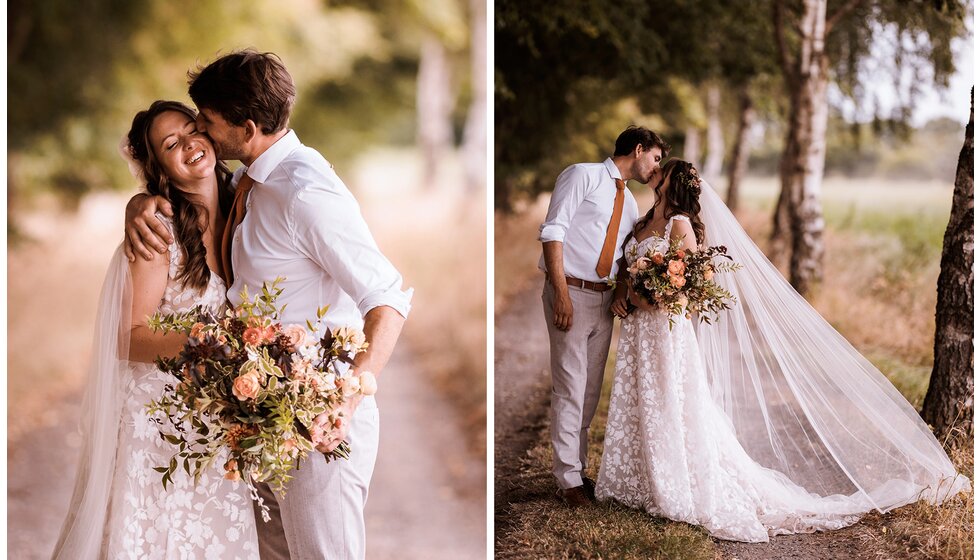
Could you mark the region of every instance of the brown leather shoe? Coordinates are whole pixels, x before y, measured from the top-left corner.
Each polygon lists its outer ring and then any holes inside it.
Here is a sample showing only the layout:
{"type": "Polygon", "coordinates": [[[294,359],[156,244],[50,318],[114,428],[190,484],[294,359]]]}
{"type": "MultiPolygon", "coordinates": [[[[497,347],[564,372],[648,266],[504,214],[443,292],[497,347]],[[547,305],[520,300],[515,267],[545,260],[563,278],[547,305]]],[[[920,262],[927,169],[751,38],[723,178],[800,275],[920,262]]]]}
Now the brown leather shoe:
{"type": "Polygon", "coordinates": [[[596,482],[591,479],[587,477],[583,477],[583,489],[586,495],[591,502],[596,502],[595,489],[596,482]]]}
{"type": "Polygon", "coordinates": [[[583,486],[579,486],[563,490],[559,489],[558,494],[559,498],[569,507],[574,508],[587,506],[591,505],[591,501],[588,496],[583,486]]]}

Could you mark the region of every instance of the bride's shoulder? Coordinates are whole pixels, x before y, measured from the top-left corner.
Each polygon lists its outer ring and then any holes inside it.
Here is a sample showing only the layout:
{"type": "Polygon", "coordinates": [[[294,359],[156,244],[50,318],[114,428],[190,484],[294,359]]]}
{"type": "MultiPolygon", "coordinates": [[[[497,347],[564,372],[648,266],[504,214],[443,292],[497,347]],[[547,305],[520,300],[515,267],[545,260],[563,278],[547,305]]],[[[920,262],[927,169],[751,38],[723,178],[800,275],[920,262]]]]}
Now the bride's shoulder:
{"type": "Polygon", "coordinates": [[[686,222],[690,223],[691,220],[690,217],[684,214],[675,214],[670,217],[671,222],[675,220],[678,221],[686,222]]]}

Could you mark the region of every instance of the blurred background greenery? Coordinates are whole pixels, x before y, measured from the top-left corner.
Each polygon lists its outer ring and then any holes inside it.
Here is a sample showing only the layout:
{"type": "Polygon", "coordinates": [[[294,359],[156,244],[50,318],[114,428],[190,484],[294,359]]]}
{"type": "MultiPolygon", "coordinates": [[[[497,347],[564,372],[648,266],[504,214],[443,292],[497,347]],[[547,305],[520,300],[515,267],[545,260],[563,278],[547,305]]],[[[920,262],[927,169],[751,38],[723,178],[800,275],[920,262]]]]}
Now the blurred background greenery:
{"type": "MultiPolygon", "coordinates": [[[[299,94],[290,125],[305,144],[322,152],[358,198],[377,242],[416,293],[399,349],[417,383],[432,389],[456,415],[437,421],[458,423],[466,436],[453,443],[485,465],[486,377],[486,2],[482,0],[266,0],[224,1],[14,0],[8,3],[8,417],[8,452],[31,444],[24,435],[45,426],[67,425],[59,403],[77,398],[84,381],[95,308],[105,266],[122,236],[123,206],[138,187],[117,151],[134,115],[158,98],[188,102],[186,72],[232,50],[248,47],[278,53],[293,76],[299,94]],[[37,352],[39,339],[56,352],[37,352]]],[[[483,469],[466,491],[475,504],[485,499],[483,469]]],[[[473,480],[474,473],[452,473],[459,480],[473,480]]],[[[435,449],[446,442],[432,441],[423,444],[435,449]]],[[[419,426],[435,420],[415,419],[419,426]]]]}

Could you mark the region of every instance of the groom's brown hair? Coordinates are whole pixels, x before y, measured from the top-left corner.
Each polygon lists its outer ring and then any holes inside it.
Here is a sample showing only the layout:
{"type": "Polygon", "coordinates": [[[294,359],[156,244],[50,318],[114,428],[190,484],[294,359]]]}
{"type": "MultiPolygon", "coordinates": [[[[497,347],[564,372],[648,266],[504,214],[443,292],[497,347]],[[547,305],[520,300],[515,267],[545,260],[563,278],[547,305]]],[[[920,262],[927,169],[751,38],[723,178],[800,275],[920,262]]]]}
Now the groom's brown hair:
{"type": "Polygon", "coordinates": [[[662,152],[662,158],[666,159],[670,151],[671,147],[665,140],[656,133],[644,127],[631,125],[619,135],[616,141],[614,156],[619,156],[628,155],[633,152],[636,146],[640,145],[644,151],[648,151],[655,146],[660,148],[662,152]]]}
{"type": "Polygon", "coordinates": [[[240,126],[247,120],[253,120],[265,134],[272,134],[280,131],[286,127],[296,98],[296,90],[290,75],[279,57],[273,53],[262,53],[248,49],[222,56],[205,67],[188,72],[189,94],[198,108],[214,110],[232,125],[240,126]]]}

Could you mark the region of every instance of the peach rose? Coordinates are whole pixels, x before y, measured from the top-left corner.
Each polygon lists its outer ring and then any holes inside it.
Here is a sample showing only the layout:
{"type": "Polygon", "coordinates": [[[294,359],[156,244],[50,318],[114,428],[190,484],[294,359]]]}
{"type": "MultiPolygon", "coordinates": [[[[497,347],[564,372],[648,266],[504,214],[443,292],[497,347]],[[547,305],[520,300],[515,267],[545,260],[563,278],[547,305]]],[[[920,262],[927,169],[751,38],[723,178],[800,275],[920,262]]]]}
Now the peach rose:
{"type": "Polygon", "coordinates": [[[677,276],[671,275],[669,281],[670,279],[670,284],[676,288],[682,288],[686,283],[686,279],[682,276],[677,276]]]}
{"type": "Polygon", "coordinates": [[[684,250],[680,249],[679,248],[676,252],[676,257],[679,259],[683,259],[685,255],[685,254],[684,250]]]}
{"type": "Polygon", "coordinates": [[[262,343],[264,336],[263,329],[256,327],[246,328],[242,336],[245,343],[252,346],[257,346],[262,343]]]}
{"type": "Polygon", "coordinates": [[[646,270],[651,266],[651,260],[645,257],[640,257],[636,262],[635,266],[637,270],[641,271],[646,270]]]}
{"type": "Polygon", "coordinates": [[[289,340],[290,346],[295,349],[301,346],[305,342],[307,334],[306,329],[302,326],[293,324],[286,327],[283,332],[289,340]]]}
{"type": "Polygon", "coordinates": [[[201,340],[203,337],[203,330],[205,325],[203,323],[197,322],[191,328],[189,336],[201,340]]]}
{"type": "Polygon", "coordinates": [[[364,395],[369,396],[375,394],[378,388],[377,384],[377,380],[374,374],[368,371],[363,371],[359,376],[360,380],[361,392],[364,395]]]}
{"type": "Polygon", "coordinates": [[[249,372],[236,378],[233,383],[233,394],[240,400],[254,399],[261,388],[261,384],[258,375],[254,372],[249,372]]]}
{"type": "Polygon", "coordinates": [[[226,462],[225,466],[226,472],[224,476],[225,479],[233,481],[237,481],[241,480],[241,474],[237,466],[237,462],[233,459],[226,462]]]}
{"type": "Polygon", "coordinates": [[[668,264],[668,270],[669,274],[674,275],[682,275],[685,271],[686,267],[683,261],[677,260],[671,260],[668,264]]]}
{"type": "Polygon", "coordinates": [[[655,252],[652,256],[651,260],[654,264],[659,265],[663,264],[664,260],[664,256],[663,254],[659,252],[655,252]]]}

